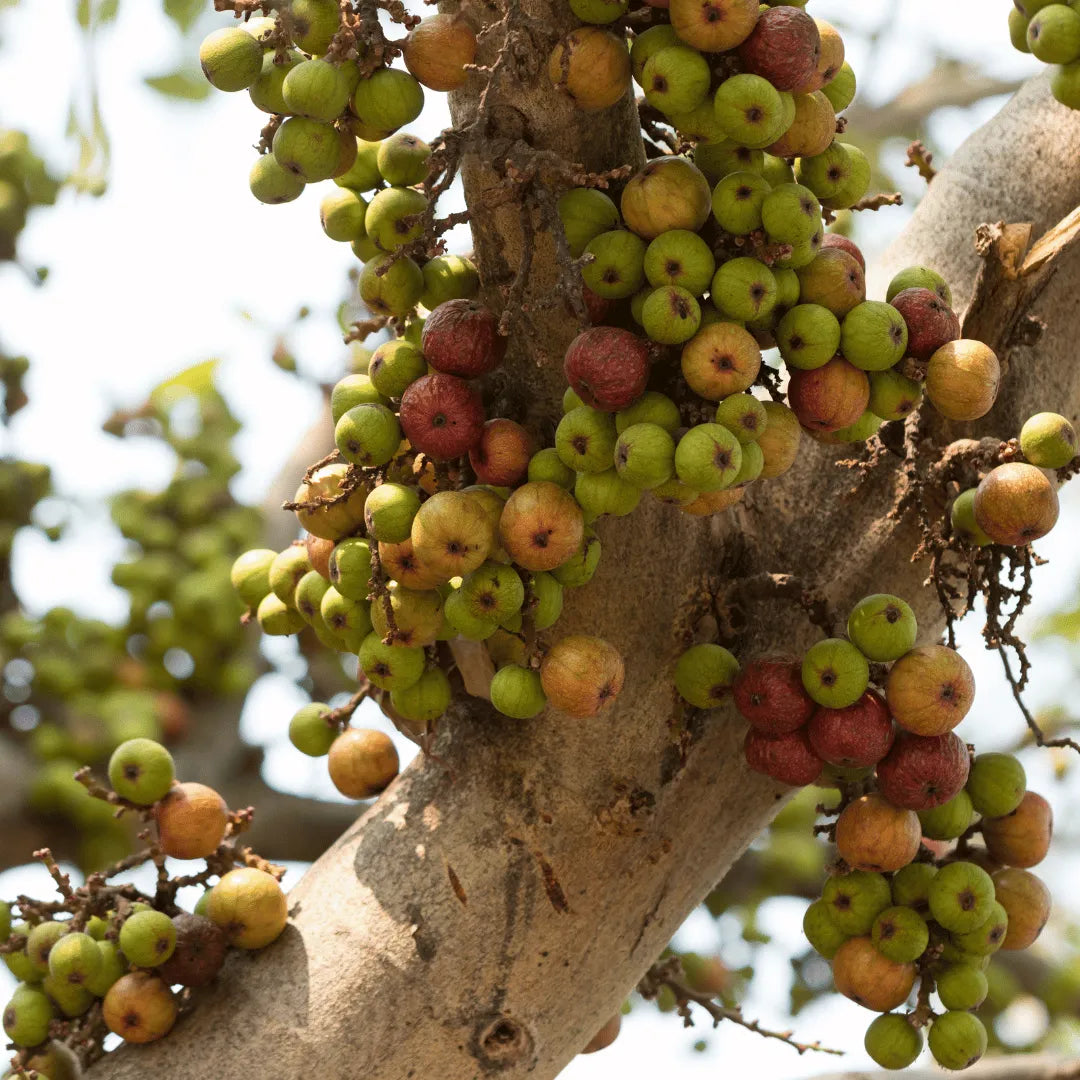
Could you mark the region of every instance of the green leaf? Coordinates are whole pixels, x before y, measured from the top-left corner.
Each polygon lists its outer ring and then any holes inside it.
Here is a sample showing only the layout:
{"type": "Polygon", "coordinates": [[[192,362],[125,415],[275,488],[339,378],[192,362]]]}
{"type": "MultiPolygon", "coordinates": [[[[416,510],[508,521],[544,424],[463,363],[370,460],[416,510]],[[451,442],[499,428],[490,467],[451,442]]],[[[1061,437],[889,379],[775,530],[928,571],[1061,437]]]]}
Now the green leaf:
{"type": "Polygon", "coordinates": [[[163,95],[181,100],[197,101],[205,99],[210,91],[210,85],[201,75],[192,70],[179,69],[171,73],[159,76],[149,76],[145,78],[146,84],[163,95]]]}
{"type": "Polygon", "coordinates": [[[199,363],[185,369],[159,384],[149,393],[151,403],[160,408],[166,408],[174,401],[189,394],[202,395],[213,389],[213,378],[219,361],[214,359],[199,363]]]}
{"type": "Polygon", "coordinates": [[[164,10],[167,16],[171,18],[184,33],[190,30],[198,18],[204,6],[203,0],[164,0],[164,10]]]}

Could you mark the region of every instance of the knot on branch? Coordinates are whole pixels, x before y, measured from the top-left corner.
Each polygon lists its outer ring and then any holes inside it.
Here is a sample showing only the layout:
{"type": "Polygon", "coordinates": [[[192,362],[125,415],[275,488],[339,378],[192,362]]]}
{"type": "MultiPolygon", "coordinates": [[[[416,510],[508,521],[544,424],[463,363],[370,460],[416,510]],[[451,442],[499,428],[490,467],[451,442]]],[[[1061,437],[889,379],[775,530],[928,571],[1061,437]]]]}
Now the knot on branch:
{"type": "Polygon", "coordinates": [[[530,1062],[534,1054],[535,1040],[530,1030],[519,1021],[506,1014],[498,1014],[493,1016],[489,1015],[481,1019],[475,1029],[473,1044],[471,1048],[472,1054],[486,1071],[493,1072],[502,1071],[517,1065],[530,1062]]]}

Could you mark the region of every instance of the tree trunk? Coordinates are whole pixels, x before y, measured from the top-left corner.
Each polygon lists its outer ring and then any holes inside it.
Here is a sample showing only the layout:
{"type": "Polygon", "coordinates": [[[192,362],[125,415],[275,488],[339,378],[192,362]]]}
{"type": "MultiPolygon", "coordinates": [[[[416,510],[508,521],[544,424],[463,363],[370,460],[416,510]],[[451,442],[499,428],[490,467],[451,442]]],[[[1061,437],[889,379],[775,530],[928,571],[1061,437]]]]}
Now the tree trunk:
{"type": "MultiPolygon", "coordinates": [[[[925,641],[935,640],[943,622],[931,589],[920,588],[926,567],[911,565],[916,529],[885,518],[896,494],[897,470],[884,463],[862,480],[832,462],[847,455],[805,440],[801,460],[785,479],[756,484],[742,505],[718,520],[702,522],[647,499],[632,516],[599,523],[605,554],[593,584],[570,593],[560,631],[599,633],[627,658],[627,685],[613,707],[596,720],[574,720],[552,711],[526,723],[501,718],[476,701],[461,702],[447,719],[438,761],[419,759],[311,870],[291,896],[293,918],[281,940],[263,953],[236,958],[173,1033],[159,1044],[109,1055],[92,1073],[108,1080],[200,1080],[207,1075],[289,1077],[470,1080],[483,1075],[554,1077],[614,1011],[692,909],[766,824],[784,797],[784,788],[746,770],[741,751],[744,725],[729,707],[703,714],[688,733],[686,765],[680,765],[671,666],[710,587],[766,572],[789,572],[823,593],[840,614],[867,591],[896,591],[913,601],[925,641]]],[[[1051,224],[1080,199],[1080,175],[1063,164],[1080,153],[1080,118],[1054,105],[1042,81],[1028,88],[939,174],[899,248],[947,272],[958,297],[969,297],[977,265],[970,255],[972,227],[986,215],[1051,224]]],[[[600,116],[577,115],[552,93],[541,74],[525,84],[499,83],[500,102],[517,110],[534,141],[594,167],[612,167],[640,155],[628,102],[600,116]]],[[[1070,258],[1039,301],[1055,313],[1039,349],[1005,385],[1009,436],[1015,412],[1050,407],[1073,413],[1080,374],[1073,363],[1080,271],[1070,258]]],[[[820,635],[790,601],[756,598],[748,608],[742,657],[799,650],[820,635]]],[[[558,365],[540,369],[518,344],[509,368],[508,395],[557,384],[558,365]]],[[[498,233],[475,236],[480,261],[519,242],[515,214],[497,217],[498,233]]],[[[556,357],[574,329],[565,314],[539,315],[556,357]]],[[[470,206],[487,180],[480,163],[469,163],[464,178],[470,206]]],[[[563,4],[531,0],[531,13],[556,22],[565,18],[563,4]]],[[[460,121],[469,106],[466,99],[453,102],[460,121]]]]}

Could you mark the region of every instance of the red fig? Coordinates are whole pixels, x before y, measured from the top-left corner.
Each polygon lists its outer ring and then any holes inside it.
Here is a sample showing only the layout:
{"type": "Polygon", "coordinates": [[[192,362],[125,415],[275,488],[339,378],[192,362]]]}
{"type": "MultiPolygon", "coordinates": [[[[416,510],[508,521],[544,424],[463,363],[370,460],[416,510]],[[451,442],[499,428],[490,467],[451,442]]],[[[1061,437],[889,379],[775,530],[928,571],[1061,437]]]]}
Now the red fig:
{"type": "Polygon", "coordinates": [[[629,406],[644,392],[649,373],[649,353],[647,344],[635,334],[621,328],[600,326],[588,329],[577,336],[568,347],[564,360],[564,372],[571,387],[586,405],[605,412],[614,412],[629,406]]]}
{"type": "Polygon", "coordinates": [[[917,811],[929,809],[947,802],[962,789],[967,780],[970,763],[966,745],[952,732],[935,736],[919,736],[900,730],[888,755],[877,766],[878,791],[896,806],[917,811]]]}
{"type": "Polygon", "coordinates": [[[507,348],[507,339],[498,333],[498,317],[489,309],[474,299],[452,299],[437,306],[425,320],[421,340],[424,357],[437,371],[466,378],[476,377],[491,371],[502,362],[507,348]]]}
{"type": "Polygon", "coordinates": [[[766,735],[775,736],[789,733],[803,726],[811,717],[816,707],[803,686],[800,662],[776,658],[751,661],[742,668],[733,684],[733,696],[737,708],[755,729],[766,735]]]}
{"type": "Polygon", "coordinates": [[[484,411],[480,397],[467,383],[453,375],[436,373],[421,377],[407,387],[402,397],[399,418],[403,432],[414,448],[436,460],[449,460],[464,455],[479,442],[483,433],[484,411]]]}

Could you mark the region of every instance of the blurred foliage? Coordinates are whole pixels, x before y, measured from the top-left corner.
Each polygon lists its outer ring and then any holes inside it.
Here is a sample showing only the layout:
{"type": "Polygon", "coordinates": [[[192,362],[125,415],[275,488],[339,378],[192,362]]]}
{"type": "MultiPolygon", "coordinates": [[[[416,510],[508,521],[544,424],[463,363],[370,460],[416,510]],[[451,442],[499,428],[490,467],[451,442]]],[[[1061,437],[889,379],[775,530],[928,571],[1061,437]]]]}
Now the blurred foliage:
{"type": "MultiPolygon", "coordinates": [[[[89,797],[72,776],[79,765],[101,765],[119,742],[138,736],[175,741],[183,738],[192,713],[211,701],[235,699],[237,708],[257,674],[229,580],[232,560],[261,538],[262,520],[259,510],[236,503],[228,484],[239,468],[230,443],[240,427],[213,383],[214,364],[200,364],[159,386],[141,408],[109,418],[105,429],[118,437],[155,440],[170,448],[176,458],[172,477],[161,490],[128,489],[110,498],[112,523],[128,544],[124,557],[113,567],[112,580],[128,594],[128,616],[117,626],[58,606],[38,616],[20,606],[10,581],[8,559],[15,536],[22,529],[37,528],[34,508],[52,493],[48,467],[12,459],[0,460],[0,578],[5,586],[0,601],[1,737],[19,742],[37,766],[28,792],[33,811],[65,818],[79,828],[79,860],[85,868],[96,868],[126,853],[130,839],[107,805],[89,797]]],[[[46,531],[55,540],[63,531],[54,525],[46,531]]]]}

